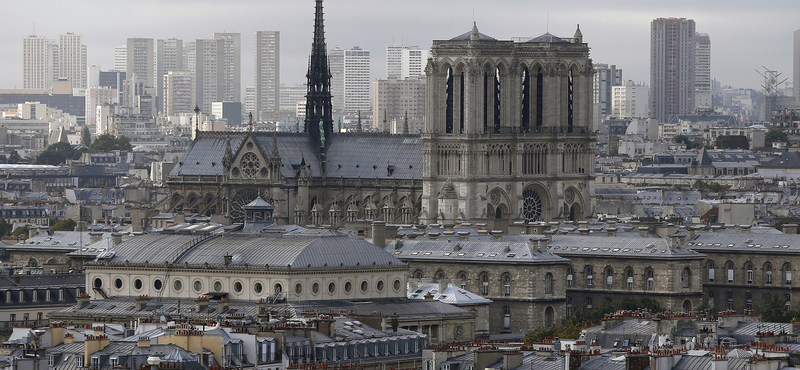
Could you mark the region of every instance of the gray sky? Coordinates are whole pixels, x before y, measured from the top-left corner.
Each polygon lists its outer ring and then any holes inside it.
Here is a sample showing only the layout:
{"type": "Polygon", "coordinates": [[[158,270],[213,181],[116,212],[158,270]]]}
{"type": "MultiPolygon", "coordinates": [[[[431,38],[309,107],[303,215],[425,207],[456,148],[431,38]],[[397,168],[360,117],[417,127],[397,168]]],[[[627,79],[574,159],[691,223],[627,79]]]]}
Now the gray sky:
{"type": "MultiPolygon", "coordinates": [[[[681,17],[695,19],[697,32],[709,33],[712,44],[712,77],[726,85],[759,89],[763,79],[754,71],[764,66],[776,70],[791,81],[793,31],[800,29],[800,0],[753,1],[682,0],[660,1],[623,0],[615,1],[578,0],[542,1],[518,0],[407,0],[390,2],[382,0],[325,0],[326,36],[329,48],[358,46],[371,51],[372,78],[385,78],[385,46],[401,42],[429,49],[432,39],[446,39],[469,31],[474,17],[481,32],[500,39],[522,36],[538,36],[548,31],[548,12],[550,33],[564,37],[571,37],[579,23],[594,62],[612,64],[623,69],[623,78],[649,83],[649,27],[652,20],[659,17],[681,17]]],[[[239,0],[213,1],[165,0],[115,1],[81,0],[67,1],[17,0],[4,3],[3,36],[0,40],[0,88],[21,88],[22,38],[31,34],[35,22],[37,35],[54,39],[66,32],[81,34],[88,49],[88,65],[100,65],[103,70],[113,69],[113,47],[125,44],[127,37],[176,38],[186,41],[212,37],[214,32],[240,32],[242,36],[242,86],[252,85],[254,32],[258,30],[281,31],[281,83],[285,85],[303,84],[312,40],[314,0],[239,0]]]]}

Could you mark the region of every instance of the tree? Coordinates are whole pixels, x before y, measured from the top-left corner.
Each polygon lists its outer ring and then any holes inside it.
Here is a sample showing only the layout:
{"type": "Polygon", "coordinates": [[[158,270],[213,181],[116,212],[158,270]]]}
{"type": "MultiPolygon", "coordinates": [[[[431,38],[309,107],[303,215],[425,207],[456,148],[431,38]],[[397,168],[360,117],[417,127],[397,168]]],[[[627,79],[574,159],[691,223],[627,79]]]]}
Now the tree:
{"type": "Polygon", "coordinates": [[[691,140],[686,136],[682,135],[676,135],[673,140],[677,143],[681,143],[685,145],[686,145],[687,150],[689,149],[693,149],[699,147],[701,144],[695,142],[691,140]]]}
{"type": "Polygon", "coordinates": [[[718,149],[749,149],[749,141],[746,136],[742,135],[727,135],[718,137],[715,144],[718,149]]]}
{"type": "Polygon", "coordinates": [[[116,137],[112,135],[108,134],[101,135],[93,142],[89,148],[89,151],[94,152],[109,152],[115,150],[129,151],[133,149],[128,138],[124,136],[116,137]]]}
{"type": "Polygon", "coordinates": [[[89,147],[91,144],[91,134],[87,125],[84,125],[81,129],[81,143],[86,146],[89,147]]]}
{"type": "Polygon", "coordinates": [[[16,150],[12,150],[7,159],[8,164],[14,164],[19,163],[23,160],[19,154],[16,150]]]}
{"type": "Polygon", "coordinates": [[[765,146],[770,147],[773,142],[788,142],[788,134],[779,128],[772,128],[766,133],[765,138],[765,146]]]}
{"type": "Polygon", "coordinates": [[[8,235],[11,228],[11,227],[5,219],[0,219],[0,237],[2,237],[8,235]]]}
{"type": "Polygon", "coordinates": [[[50,218],[50,229],[56,231],[74,231],[77,224],[74,220],[70,219],[64,219],[50,218]]]}
{"type": "Polygon", "coordinates": [[[37,156],[34,163],[38,164],[59,165],[65,163],[66,159],[71,159],[75,152],[69,143],[62,142],[58,142],[47,147],[47,149],[37,156]]]}
{"type": "Polygon", "coordinates": [[[23,227],[21,227],[19,228],[14,231],[12,235],[18,237],[23,235],[27,238],[29,235],[29,226],[27,225],[23,227]]]}

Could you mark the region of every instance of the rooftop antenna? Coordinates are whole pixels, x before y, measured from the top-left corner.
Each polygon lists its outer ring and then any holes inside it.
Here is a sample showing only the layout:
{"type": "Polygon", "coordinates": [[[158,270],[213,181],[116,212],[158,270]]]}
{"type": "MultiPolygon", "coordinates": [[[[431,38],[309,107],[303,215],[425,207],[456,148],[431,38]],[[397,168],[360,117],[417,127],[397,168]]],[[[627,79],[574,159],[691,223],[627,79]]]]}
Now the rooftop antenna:
{"type": "Polygon", "coordinates": [[[37,23],[33,22],[32,33],[33,36],[36,36],[36,24],[37,23]]]}
{"type": "Polygon", "coordinates": [[[547,13],[546,28],[546,32],[549,33],[549,10],[547,13]]]}

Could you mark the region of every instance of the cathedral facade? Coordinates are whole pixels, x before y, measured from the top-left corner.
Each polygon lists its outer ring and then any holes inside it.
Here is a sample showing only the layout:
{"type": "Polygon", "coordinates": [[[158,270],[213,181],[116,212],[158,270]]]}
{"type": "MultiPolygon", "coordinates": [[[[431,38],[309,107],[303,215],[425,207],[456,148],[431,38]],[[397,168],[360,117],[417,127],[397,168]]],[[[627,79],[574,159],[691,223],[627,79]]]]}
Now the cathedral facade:
{"type": "Polygon", "coordinates": [[[573,38],[560,38],[547,34],[526,42],[500,41],[473,30],[450,40],[434,41],[426,72],[428,79],[425,131],[417,134],[334,133],[330,112],[329,69],[324,54],[325,50],[321,0],[318,0],[308,86],[306,133],[245,132],[201,132],[170,174],[168,182],[171,194],[169,210],[206,214],[222,224],[243,222],[244,206],[259,195],[275,207],[275,223],[343,226],[364,218],[396,224],[455,224],[459,222],[483,222],[493,229],[506,229],[509,223],[586,218],[592,214],[593,159],[596,139],[591,130],[592,63],[579,30],[573,38]]]}

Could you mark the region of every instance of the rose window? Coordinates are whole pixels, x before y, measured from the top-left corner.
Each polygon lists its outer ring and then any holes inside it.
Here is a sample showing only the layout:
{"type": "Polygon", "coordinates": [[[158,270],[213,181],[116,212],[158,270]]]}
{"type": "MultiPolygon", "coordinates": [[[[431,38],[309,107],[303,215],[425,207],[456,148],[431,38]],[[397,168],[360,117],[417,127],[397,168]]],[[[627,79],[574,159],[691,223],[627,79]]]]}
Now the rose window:
{"type": "Polygon", "coordinates": [[[538,193],[531,189],[526,189],[523,193],[523,215],[527,223],[528,222],[533,222],[540,221],[542,216],[542,201],[538,193]]]}
{"type": "Polygon", "coordinates": [[[260,162],[257,156],[253,153],[247,153],[243,155],[241,162],[242,172],[245,177],[251,178],[255,177],[258,173],[260,168],[260,162]]]}

